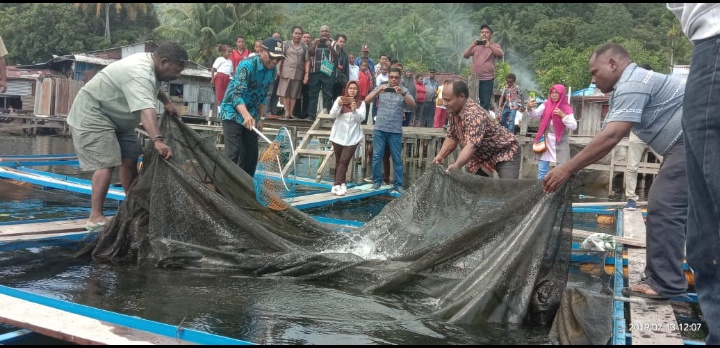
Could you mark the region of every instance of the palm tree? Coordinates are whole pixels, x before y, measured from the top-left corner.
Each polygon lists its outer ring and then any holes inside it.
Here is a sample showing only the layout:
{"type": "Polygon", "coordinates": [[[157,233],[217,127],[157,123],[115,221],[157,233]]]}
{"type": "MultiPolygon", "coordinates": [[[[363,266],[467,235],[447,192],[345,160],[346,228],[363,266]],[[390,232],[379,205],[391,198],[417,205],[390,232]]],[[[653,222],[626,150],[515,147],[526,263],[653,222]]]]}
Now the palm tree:
{"type": "MultiPolygon", "coordinates": [[[[508,13],[500,14],[497,19],[493,21],[493,41],[499,44],[506,52],[514,49],[514,44],[519,33],[518,26],[519,28],[518,21],[512,17],[512,15],[508,13]]],[[[504,55],[503,57],[503,63],[504,61],[504,55]]]]}
{"type": "Polygon", "coordinates": [[[146,3],[74,3],[75,7],[79,8],[86,13],[91,13],[94,7],[96,16],[100,17],[102,11],[104,8],[105,16],[105,36],[110,42],[110,21],[109,19],[111,6],[118,15],[122,9],[125,9],[129,20],[135,21],[139,12],[142,12],[143,15],[147,15],[148,7],[146,3]]]}
{"type": "Polygon", "coordinates": [[[168,8],[166,14],[169,21],[156,28],[156,33],[164,37],[176,40],[188,49],[188,53],[191,59],[197,63],[206,66],[210,66],[216,54],[215,50],[216,44],[225,44],[233,42],[233,29],[234,25],[226,15],[223,4],[194,3],[168,8]]]}

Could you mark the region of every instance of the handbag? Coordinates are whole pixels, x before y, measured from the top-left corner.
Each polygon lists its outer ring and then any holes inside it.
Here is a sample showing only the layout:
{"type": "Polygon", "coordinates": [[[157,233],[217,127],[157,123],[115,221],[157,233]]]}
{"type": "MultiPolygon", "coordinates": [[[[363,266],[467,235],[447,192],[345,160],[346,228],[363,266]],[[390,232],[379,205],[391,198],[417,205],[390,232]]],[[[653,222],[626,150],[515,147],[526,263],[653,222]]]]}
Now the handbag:
{"type": "Polygon", "coordinates": [[[544,153],[547,149],[547,145],[546,134],[543,134],[540,138],[538,142],[533,143],[533,149],[534,153],[539,154],[540,154],[544,153]]]}
{"type": "Polygon", "coordinates": [[[324,74],[329,77],[333,77],[334,65],[334,64],[327,59],[326,54],[324,49],[322,55],[323,58],[320,71],[324,74]]]}

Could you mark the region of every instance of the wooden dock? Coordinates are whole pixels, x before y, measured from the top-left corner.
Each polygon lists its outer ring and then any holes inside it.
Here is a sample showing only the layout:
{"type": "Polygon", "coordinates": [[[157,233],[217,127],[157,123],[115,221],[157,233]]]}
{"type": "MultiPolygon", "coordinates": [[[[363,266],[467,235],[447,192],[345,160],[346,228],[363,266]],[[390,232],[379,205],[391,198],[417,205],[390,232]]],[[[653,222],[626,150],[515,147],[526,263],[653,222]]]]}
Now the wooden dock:
{"type": "Polygon", "coordinates": [[[85,345],[149,345],[193,345],[194,343],[179,339],[156,334],[147,331],[143,331],[107,322],[44,305],[6,295],[0,293],[0,322],[11,325],[17,328],[28,329],[39,334],[65,341],[69,343],[85,345]]]}
{"type": "MultiPolygon", "coordinates": [[[[658,300],[644,299],[647,305],[643,306],[634,302],[630,302],[630,319],[628,323],[629,331],[631,332],[633,345],[685,345],[670,301],[666,300],[658,300]]],[[[646,229],[641,210],[630,211],[624,210],[623,215],[623,236],[645,241],[646,229]]],[[[635,284],[639,282],[644,271],[646,263],[646,253],[644,248],[628,248],[629,284],[635,284]]]]}

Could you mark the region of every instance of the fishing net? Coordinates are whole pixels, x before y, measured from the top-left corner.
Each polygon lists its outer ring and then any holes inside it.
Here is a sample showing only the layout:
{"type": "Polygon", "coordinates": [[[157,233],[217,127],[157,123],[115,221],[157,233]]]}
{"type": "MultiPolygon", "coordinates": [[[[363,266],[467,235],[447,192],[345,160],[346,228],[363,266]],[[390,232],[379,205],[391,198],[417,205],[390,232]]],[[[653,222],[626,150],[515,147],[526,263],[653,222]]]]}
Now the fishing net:
{"type": "Polygon", "coordinates": [[[254,187],[256,194],[256,199],[264,206],[276,210],[285,210],[293,200],[296,194],[295,168],[294,161],[294,147],[289,131],[284,127],[279,128],[276,139],[270,143],[259,159],[254,177],[254,187]]]}
{"type": "Polygon", "coordinates": [[[496,180],[457,171],[447,175],[440,166],[429,167],[403,194],[386,205],[380,213],[362,227],[344,233],[321,223],[290,205],[281,210],[270,209],[257,201],[251,177],[217,151],[213,138],[203,138],[177,119],[163,115],[160,121],[161,130],[176,155],[169,161],[160,158],[149,143],[144,155],[144,167],[118,211],[105,230],[79,253],[101,262],[130,262],[161,267],[219,270],[272,279],[309,282],[321,286],[342,287],[345,291],[370,294],[405,294],[412,299],[422,299],[425,316],[457,323],[495,322],[500,323],[518,323],[526,319],[549,324],[556,313],[567,280],[571,248],[572,214],[569,184],[553,194],[544,194],[538,180],[496,180]]]}

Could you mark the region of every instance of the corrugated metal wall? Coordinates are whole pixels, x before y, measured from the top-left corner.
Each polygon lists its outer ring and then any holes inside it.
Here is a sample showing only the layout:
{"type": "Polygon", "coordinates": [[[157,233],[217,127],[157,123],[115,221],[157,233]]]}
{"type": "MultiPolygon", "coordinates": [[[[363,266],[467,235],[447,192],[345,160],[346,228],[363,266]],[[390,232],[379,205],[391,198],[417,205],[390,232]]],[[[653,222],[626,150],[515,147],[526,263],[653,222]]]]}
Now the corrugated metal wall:
{"type": "Polygon", "coordinates": [[[84,85],[84,81],[79,81],[56,77],[46,77],[39,83],[36,89],[36,94],[34,104],[34,110],[36,115],[61,116],[67,116],[77,94],[84,85]]]}
{"type": "Polygon", "coordinates": [[[34,82],[34,80],[22,79],[7,79],[7,91],[2,95],[21,96],[32,95],[32,91],[34,82]]]}

